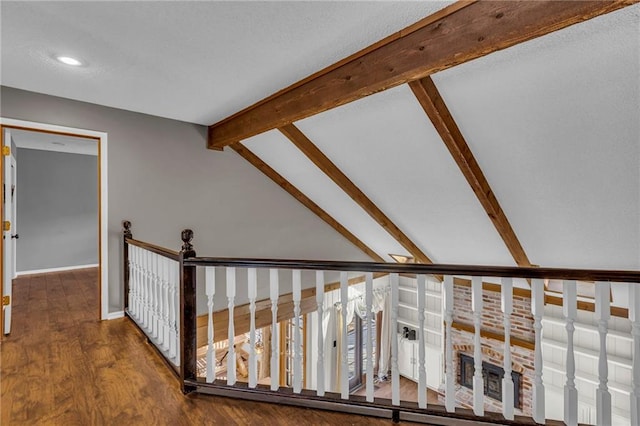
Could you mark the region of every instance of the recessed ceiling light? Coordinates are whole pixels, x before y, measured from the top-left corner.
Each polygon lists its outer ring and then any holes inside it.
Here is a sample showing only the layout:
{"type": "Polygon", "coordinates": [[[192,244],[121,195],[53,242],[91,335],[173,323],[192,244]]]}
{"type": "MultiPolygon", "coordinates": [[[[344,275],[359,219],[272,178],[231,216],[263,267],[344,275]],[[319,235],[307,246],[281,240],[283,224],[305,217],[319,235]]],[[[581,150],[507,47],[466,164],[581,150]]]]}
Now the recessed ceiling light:
{"type": "Polygon", "coordinates": [[[81,66],[82,62],[75,58],[67,56],[55,56],[58,61],[67,65],[74,66],[81,66]]]}

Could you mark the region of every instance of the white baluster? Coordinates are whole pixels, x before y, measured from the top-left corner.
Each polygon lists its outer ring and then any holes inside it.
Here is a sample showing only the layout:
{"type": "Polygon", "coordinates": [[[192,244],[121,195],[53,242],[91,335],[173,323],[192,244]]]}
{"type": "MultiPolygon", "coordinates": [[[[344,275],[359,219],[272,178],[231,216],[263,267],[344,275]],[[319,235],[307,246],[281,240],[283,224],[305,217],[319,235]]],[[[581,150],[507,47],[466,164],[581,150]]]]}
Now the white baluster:
{"type": "Polygon", "coordinates": [[[419,343],[418,347],[419,351],[418,356],[418,404],[419,408],[427,408],[427,387],[426,380],[425,357],[425,334],[424,330],[425,314],[425,275],[417,275],[417,298],[418,320],[418,337],[419,343]]]}
{"type": "Polygon", "coordinates": [[[146,330],[148,323],[147,295],[148,291],[148,252],[145,250],[141,250],[141,261],[142,275],[141,298],[141,327],[146,330]]]}
{"type": "Polygon", "coordinates": [[[317,363],[317,396],[324,396],[325,392],[324,353],[323,317],[324,303],[324,271],[316,271],[316,291],[317,313],[318,334],[317,343],[318,350],[317,363]]]}
{"type": "Polygon", "coordinates": [[[145,305],[145,327],[148,332],[152,330],[152,300],[151,296],[152,292],[152,253],[145,250],[146,266],[145,265],[146,275],[145,305]]]}
{"type": "Polygon", "coordinates": [[[158,256],[157,269],[156,275],[157,279],[157,298],[158,302],[157,307],[157,340],[156,340],[158,348],[162,350],[163,349],[164,329],[164,322],[163,318],[164,310],[164,265],[166,258],[163,256],[158,256]]]}
{"type": "Polygon", "coordinates": [[[599,381],[599,385],[596,391],[596,408],[597,424],[603,426],[610,426],[612,417],[611,402],[611,395],[608,389],[608,370],[607,347],[606,343],[608,328],[608,321],[610,317],[610,286],[609,282],[595,282],[596,297],[595,302],[595,315],[598,322],[598,328],[600,344],[598,371],[599,381]]]}
{"type": "Polygon", "coordinates": [[[213,313],[215,289],[215,267],[205,267],[205,282],[208,312],[208,343],[206,359],[207,359],[206,381],[211,384],[215,379],[216,361],[217,363],[216,350],[214,344],[214,330],[213,313]]]}
{"type": "Polygon", "coordinates": [[[502,382],[502,394],[503,416],[507,419],[514,420],[514,384],[512,379],[511,340],[511,316],[513,309],[513,282],[512,278],[503,278],[501,290],[501,307],[503,315],[504,333],[504,374],[502,382]]]}
{"type": "Polygon", "coordinates": [[[482,286],[482,277],[473,276],[472,279],[472,306],[474,326],[474,366],[473,389],[473,411],[476,416],[484,416],[484,384],[482,372],[481,326],[481,320],[483,305],[482,295],[483,291],[482,286]]]}
{"type": "Polygon", "coordinates": [[[149,252],[148,262],[149,272],[149,286],[148,299],[149,313],[148,332],[151,337],[155,339],[155,307],[154,298],[155,282],[154,263],[156,256],[153,252],[149,252]]]}
{"type": "Polygon", "coordinates": [[[139,322],[140,326],[144,328],[145,314],[146,274],[146,254],[145,250],[139,248],[139,262],[140,270],[139,277],[140,275],[139,283],[138,314],[139,322]]]}
{"type": "Polygon", "coordinates": [[[161,285],[162,287],[160,271],[161,267],[161,261],[162,257],[156,254],[154,257],[154,309],[155,319],[154,323],[156,342],[162,337],[160,333],[161,317],[161,285]]]}
{"type": "Polygon", "coordinates": [[[181,271],[180,267],[179,262],[174,261],[174,286],[175,292],[173,300],[174,305],[175,319],[175,344],[176,350],[175,361],[177,366],[179,366],[181,361],[180,344],[180,340],[181,336],[180,331],[180,325],[181,321],[180,314],[180,306],[181,290],[180,286],[181,278],[181,271]]]}
{"type": "Polygon", "coordinates": [[[162,339],[162,347],[166,352],[169,348],[169,267],[171,260],[167,258],[163,258],[162,267],[162,339]]]}
{"type": "Polygon", "coordinates": [[[398,295],[399,275],[396,273],[390,274],[391,296],[391,356],[392,378],[392,405],[399,405],[400,403],[399,376],[398,359],[398,317],[399,293],[398,295]]]}
{"type": "Polygon", "coordinates": [[[444,298],[443,302],[444,306],[445,331],[446,335],[445,344],[445,406],[447,412],[455,412],[455,379],[453,369],[453,354],[452,331],[453,309],[454,304],[453,287],[453,276],[445,276],[443,285],[444,287],[444,298]]]}
{"type": "Polygon", "coordinates": [[[135,278],[134,277],[135,272],[134,271],[133,254],[132,245],[125,242],[127,246],[128,254],[128,259],[129,263],[128,267],[129,271],[129,283],[128,294],[124,296],[127,297],[127,306],[130,311],[133,303],[133,291],[132,291],[134,283],[133,282],[135,278]]]}
{"type": "Polygon", "coordinates": [[[133,246],[135,249],[136,269],[136,273],[134,303],[134,317],[139,324],[141,321],[141,293],[142,279],[141,256],[141,251],[139,247],[133,246]]]}
{"type": "Polygon", "coordinates": [[[180,294],[183,292],[180,288],[180,263],[173,261],[173,286],[174,290],[173,299],[172,304],[173,302],[174,321],[175,323],[173,332],[175,333],[175,356],[174,358],[177,366],[180,366],[180,320],[180,294]]]}
{"type": "Polygon", "coordinates": [[[179,294],[177,294],[179,267],[178,261],[171,261],[169,271],[170,275],[169,288],[169,330],[169,357],[172,359],[179,357],[178,350],[179,345],[178,342],[178,324],[177,320],[178,312],[178,305],[175,298],[179,298],[179,294]]]}
{"type": "Polygon", "coordinates": [[[278,390],[279,386],[279,337],[278,339],[279,332],[277,316],[279,291],[278,273],[278,269],[270,269],[270,295],[272,315],[271,354],[270,370],[271,382],[271,390],[274,391],[278,390]]]}
{"type": "Polygon", "coordinates": [[[152,286],[153,288],[152,279],[153,281],[152,272],[152,257],[153,253],[145,250],[146,256],[146,267],[145,265],[146,273],[146,280],[145,303],[145,327],[148,333],[152,330],[152,323],[153,319],[152,314],[153,307],[152,306],[152,286]]]}
{"type": "Polygon", "coordinates": [[[349,379],[347,349],[347,333],[348,333],[346,320],[347,314],[348,292],[348,281],[347,272],[340,272],[340,291],[342,327],[341,340],[341,368],[340,379],[341,399],[349,399],[349,379]]]}
{"type": "Polygon", "coordinates": [[[249,362],[249,388],[255,388],[257,385],[257,364],[255,350],[256,341],[255,324],[256,299],[257,293],[257,272],[255,268],[248,268],[248,295],[250,303],[250,339],[249,362]]]}
{"type": "Polygon", "coordinates": [[[629,320],[631,321],[632,349],[632,378],[630,398],[630,420],[631,425],[636,425],[640,424],[640,283],[629,283],[629,320]]]}
{"type": "Polygon", "coordinates": [[[373,324],[373,315],[372,311],[373,295],[373,273],[367,272],[365,278],[365,296],[366,310],[367,332],[366,350],[367,354],[366,379],[366,399],[369,403],[374,401],[373,365],[373,346],[372,342],[373,338],[372,334],[373,324]]]}
{"type": "Polygon", "coordinates": [[[160,336],[160,286],[161,286],[159,273],[160,269],[160,255],[154,253],[153,256],[153,335],[157,340],[160,336]]]}
{"type": "Polygon", "coordinates": [[[542,319],[544,312],[544,284],[542,279],[532,279],[531,286],[532,290],[531,305],[532,313],[534,321],[535,343],[534,354],[534,372],[533,395],[533,411],[532,416],[535,422],[541,424],[546,423],[545,406],[545,391],[542,378],[543,372],[542,343],[542,319]]]}
{"type": "Polygon", "coordinates": [[[302,363],[302,342],[300,316],[301,286],[301,270],[292,270],[293,290],[294,316],[294,362],[293,393],[300,393],[302,388],[302,376],[303,372],[302,363]]]}
{"type": "Polygon", "coordinates": [[[228,343],[227,366],[227,385],[234,385],[236,382],[236,361],[235,346],[234,311],[235,306],[234,301],[236,293],[236,269],[233,267],[227,267],[226,272],[226,283],[228,303],[228,343]]]}
{"type": "Polygon", "coordinates": [[[136,247],[128,243],[129,256],[130,268],[129,297],[128,310],[130,316],[135,317],[135,306],[136,300],[135,296],[136,284],[136,273],[137,275],[136,266],[135,251],[136,247]]]}
{"type": "Polygon", "coordinates": [[[575,365],[574,342],[574,330],[575,332],[574,322],[577,316],[577,299],[576,282],[568,280],[563,282],[563,313],[565,318],[567,335],[566,370],[567,380],[564,389],[564,421],[569,426],[577,426],[578,400],[577,390],[575,386],[575,365]]]}
{"type": "Polygon", "coordinates": [[[135,248],[136,270],[136,286],[134,301],[134,316],[138,323],[142,322],[141,321],[141,290],[142,280],[141,257],[141,251],[139,247],[133,246],[135,248]]]}

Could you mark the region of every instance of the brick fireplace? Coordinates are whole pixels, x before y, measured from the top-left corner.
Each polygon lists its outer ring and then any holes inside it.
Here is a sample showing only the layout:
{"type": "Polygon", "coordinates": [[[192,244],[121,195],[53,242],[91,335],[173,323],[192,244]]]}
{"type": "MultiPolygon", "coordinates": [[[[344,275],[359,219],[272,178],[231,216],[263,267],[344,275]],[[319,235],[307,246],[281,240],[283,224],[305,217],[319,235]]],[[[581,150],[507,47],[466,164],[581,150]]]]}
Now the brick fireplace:
{"type": "MultiPolygon", "coordinates": [[[[511,316],[511,343],[512,371],[520,375],[517,385],[515,406],[517,414],[532,415],[532,393],[534,362],[534,331],[530,297],[527,291],[515,290],[513,297],[513,312],[511,316]]],[[[502,389],[496,389],[496,378],[503,366],[504,341],[498,337],[505,335],[502,320],[500,285],[485,285],[483,289],[483,301],[482,330],[490,333],[491,337],[482,336],[481,341],[482,362],[489,367],[484,385],[493,387],[485,394],[485,411],[502,412],[502,403],[496,392],[502,389]]],[[[465,381],[465,376],[473,372],[473,361],[470,368],[461,359],[473,359],[474,348],[473,319],[471,308],[471,287],[456,282],[454,286],[454,306],[453,315],[454,327],[452,331],[454,376],[456,380],[456,402],[459,407],[472,408],[473,400],[473,392],[465,381]],[[466,374],[461,371],[461,366],[467,367],[466,374]]]]}

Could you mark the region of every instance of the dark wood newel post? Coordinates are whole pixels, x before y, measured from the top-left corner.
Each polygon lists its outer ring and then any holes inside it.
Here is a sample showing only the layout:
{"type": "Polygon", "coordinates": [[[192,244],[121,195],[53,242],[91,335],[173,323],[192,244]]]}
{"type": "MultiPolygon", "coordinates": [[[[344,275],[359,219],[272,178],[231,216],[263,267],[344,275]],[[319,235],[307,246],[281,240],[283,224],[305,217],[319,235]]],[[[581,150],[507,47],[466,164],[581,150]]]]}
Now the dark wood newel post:
{"type": "Polygon", "coordinates": [[[127,313],[129,305],[129,289],[130,273],[129,252],[128,247],[127,240],[132,238],[131,226],[131,222],[127,220],[122,222],[123,230],[123,274],[124,272],[123,280],[123,294],[124,312],[127,313]]]}
{"type": "Polygon", "coordinates": [[[180,269],[180,374],[182,390],[184,394],[190,393],[196,389],[192,386],[185,385],[185,380],[195,380],[197,376],[196,356],[197,340],[196,278],[196,266],[184,266],[184,260],[190,258],[195,257],[196,253],[191,242],[193,238],[193,231],[189,229],[182,230],[181,237],[183,244],[179,257],[180,269]]]}

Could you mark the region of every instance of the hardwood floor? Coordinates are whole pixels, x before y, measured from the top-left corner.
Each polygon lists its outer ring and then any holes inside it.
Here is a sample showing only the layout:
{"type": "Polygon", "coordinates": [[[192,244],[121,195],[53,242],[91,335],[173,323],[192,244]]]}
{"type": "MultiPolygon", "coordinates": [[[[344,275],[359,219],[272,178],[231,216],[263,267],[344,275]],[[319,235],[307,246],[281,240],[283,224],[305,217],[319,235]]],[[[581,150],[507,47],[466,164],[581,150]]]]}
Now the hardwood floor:
{"type": "MultiPolygon", "coordinates": [[[[400,393],[400,399],[403,401],[407,401],[418,402],[418,396],[417,383],[402,376],[400,376],[400,383],[399,387],[400,393]]],[[[386,382],[378,382],[374,384],[374,397],[379,398],[392,399],[392,390],[391,381],[386,382]]],[[[430,389],[427,389],[427,403],[434,405],[441,405],[438,399],[438,394],[434,391],[430,389]]],[[[352,394],[354,395],[366,396],[366,383],[363,383],[362,387],[352,394]]]]}
{"type": "Polygon", "coordinates": [[[60,273],[35,275],[14,280],[13,332],[0,343],[0,424],[5,425],[217,425],[345,425],[392,425],[391,420],[200,395],[182,396],[177,380],[128,319],[98,321],[98,286],[96,268],[60,273]]]}

